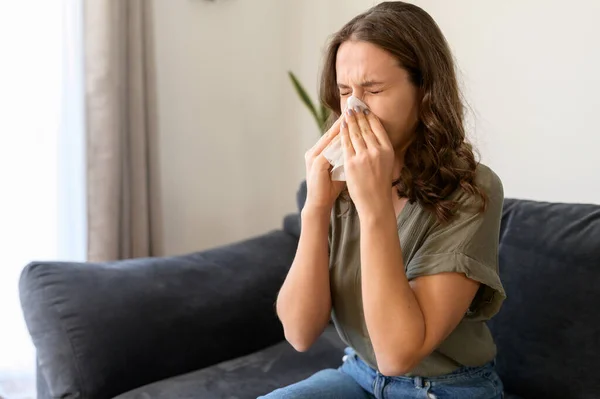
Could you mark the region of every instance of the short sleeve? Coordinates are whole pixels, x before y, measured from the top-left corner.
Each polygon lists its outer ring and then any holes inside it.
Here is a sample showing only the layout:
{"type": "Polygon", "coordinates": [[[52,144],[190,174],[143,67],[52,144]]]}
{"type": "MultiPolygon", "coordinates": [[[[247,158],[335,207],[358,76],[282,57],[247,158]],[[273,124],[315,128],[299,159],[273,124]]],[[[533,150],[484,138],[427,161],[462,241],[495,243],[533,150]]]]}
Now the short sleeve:
{"type": "Polygon", "coordinates": [[[464,273],[468,278],[480,282],[481,286],[467,314],[468,319],[487,320],[498,312],[506,296],[499,277],[498,258],[499,235],[503,201],[503,189],[500,179],[488,167],[479,166],[486,169],[478,171],[477,184],[488,195],[486,209],[482,212],[480,199],[461,190],[453,197],[460,204],[452,220],[445,224],[436,224],[405,268],[409,280],[422,276],[448,272],[464,273]]]}

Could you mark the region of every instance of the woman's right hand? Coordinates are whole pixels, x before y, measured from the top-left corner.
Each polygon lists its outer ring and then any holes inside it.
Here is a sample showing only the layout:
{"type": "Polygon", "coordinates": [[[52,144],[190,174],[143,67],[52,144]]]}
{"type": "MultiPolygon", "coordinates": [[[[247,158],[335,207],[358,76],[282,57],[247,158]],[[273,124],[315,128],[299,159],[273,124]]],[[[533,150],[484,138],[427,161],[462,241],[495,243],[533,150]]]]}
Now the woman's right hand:
{"type": "Polygon", "coordinates": [[[305,208],[309,209],[313,208],[330,212],[333,204],[345,186],[345,182],[341,181],[332,181],[330,171],[332,166],[322,154],[327,145],[340,133],[340,125],[344,118],[342,115],[305,155],[307,186],[307,198],[305,208]]]}

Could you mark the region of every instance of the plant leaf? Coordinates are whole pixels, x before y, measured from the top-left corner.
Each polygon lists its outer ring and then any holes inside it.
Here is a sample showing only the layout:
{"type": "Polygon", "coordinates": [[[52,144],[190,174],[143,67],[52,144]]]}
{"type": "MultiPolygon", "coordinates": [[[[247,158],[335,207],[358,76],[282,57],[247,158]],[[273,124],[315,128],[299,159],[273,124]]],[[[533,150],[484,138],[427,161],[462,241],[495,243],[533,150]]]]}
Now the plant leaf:
{"type": "Polygon", "coordinates": [[[317,111],[312,101],[306,91],[293,72],[289,71],[288,70],[288,74],[294,86],[297,93],[302,101],[312,114],[320,129],[322,129],[322,125],[320,121],[320,116],[317,111]]]}
{"type": "Polygon", "coordinates": [[[320,110],[320,121],[321,133],[325,132],[327,122],[331,113],[330,109],[325,106],[325,105],[321,103],[320,110]]]}

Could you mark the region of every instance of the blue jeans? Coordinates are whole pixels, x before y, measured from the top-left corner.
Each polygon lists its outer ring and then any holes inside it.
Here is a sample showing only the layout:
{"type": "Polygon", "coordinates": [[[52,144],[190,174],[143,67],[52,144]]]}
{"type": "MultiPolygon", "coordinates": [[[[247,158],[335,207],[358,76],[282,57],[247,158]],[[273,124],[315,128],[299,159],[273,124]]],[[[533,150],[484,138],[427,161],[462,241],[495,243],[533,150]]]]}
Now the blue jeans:
{"type": "Polygon", "coordinates": [[[464,367],[446,375],[435,377],[386,377],[363,362],[351,348],[346,348],[343,365],[337,369],[328,369],[320,371],[307,379],[286,387],[277,390],[260,398],[269,399],[374,399],[501,399],[503,395],[503,385],[494,368],[495,362],[491,362],[481,367],[464,367]]]}

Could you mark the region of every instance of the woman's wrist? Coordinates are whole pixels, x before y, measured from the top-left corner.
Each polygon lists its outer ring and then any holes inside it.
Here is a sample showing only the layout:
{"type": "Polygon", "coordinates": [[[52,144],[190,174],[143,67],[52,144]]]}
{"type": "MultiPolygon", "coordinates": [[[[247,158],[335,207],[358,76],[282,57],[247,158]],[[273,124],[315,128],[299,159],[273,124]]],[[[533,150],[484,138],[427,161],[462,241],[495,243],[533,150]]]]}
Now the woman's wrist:
{"type": "Polygon", "coordinates": [[[387,222],[391,220],[395,222],[395,213],[393,203],[391,202],[382,201],[381,203],[374,204],[367,208],[363,210],[362,209],[358,211],[360,220],[362,225],[366,226],[375,226],[380,225],[387,222]]]}
{"type": "Polygon", "coordinates": [[[331,211],[333,205],[327,206],[314,204],[307,202],[304,206],[301,212],[301,217],[302,221],[325,221],[329,222],[331,211]]]}

